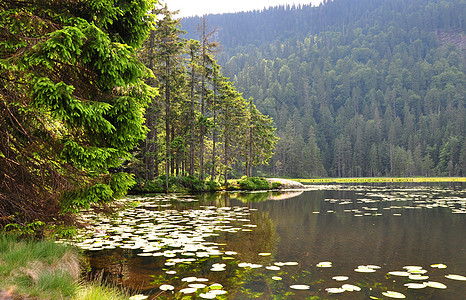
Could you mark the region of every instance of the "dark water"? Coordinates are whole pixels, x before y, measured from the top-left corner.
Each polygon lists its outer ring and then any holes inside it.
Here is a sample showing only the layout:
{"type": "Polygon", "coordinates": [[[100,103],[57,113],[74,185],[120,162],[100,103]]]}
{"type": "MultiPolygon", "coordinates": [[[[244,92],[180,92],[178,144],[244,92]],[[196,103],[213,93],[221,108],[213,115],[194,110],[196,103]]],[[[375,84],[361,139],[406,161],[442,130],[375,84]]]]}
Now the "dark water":
{"type": "MultiPolygon", "coordinates": [[[[220,283],[228,293],[215,299],[389,299],[381,293],[388,291],[402,292],[408,299],[466,299],[466,281],[448,279],[444,275],[453,274],[466,276],[466,191],[464,186],[410,186],[348,187],[336,186],[285,195],[265,193],[243,194],[219,194],[198,196],[196,201],[148,199],[133,215],[137,221],[126,225],[130,227],[145,222],[157,225],[163,220],[151,220],[150,216],[141,216],[145,209],[155,213],[167,210],[176,227],[168,226],[165,237],[179,229],[181,241],[183,233],[188,235],[197,217],[183,218],[178,215],[188,216],[190,211],[202,211],[208,209],[218,216],[214,207],[244,208],[243,212],[230,220],[222,214],[215,223],[245,229],[234,232],[213,229],[214,236],[205,237],[202,243],[206,242],[218,250],[219,254],[201,257],[176,251],[174,258],[196,257],[191,262],[166,265],[170,259],[163,256],[138,256],[142,249],[110,249],[86,252],[93,273],[103,272],[105,277],[131,290],[154,298],[195,299],[206,290],[199,289],[197,294],[181,294],[179,289],[186,288],[189,283],[181,279],[188,277],[206,278],[207,282],[194,282],[204,284],[220,283]],[[420,280],[388,275],[389,271],[405,271],[404,266],[419,266],[423,268],[428,279],[420,280]],[[446,290],[429,287],[421,289],[409,289],[404,285],[411,282],[420,283],[429,281],[439,282],[447,285],[446,290]],[[359,286],[362,291],[346,292],[339,294],[329,294],[325,289],[341,287],[344,283],[359,286]],[[381,267],[372,273],[359,273],[354,270],[360,265],[375,265],[381,267]],[[278,262],[294,262],[298,264],[281,266],[280,270],[269,270],[264,268],[278,262]],[[256,268],[242,268],[237,265],[243,261],[263,266],[256,268]],[[214,263],[225,264],[225,271],[210,271],[214,263]],[[175,287],[173,292],[159,290],[161,284],[169,284],[175,287]],[[324,261],[332,262],[332,268],[318,268],[317,264],[324,261]],[[289,287],[297,284],[308,285],[309,289],[301,291],[289,287]],[[350,277],[345,281],[337,281],[331,278],[338,275],[350,277]],[[446,264],[446,269],[432,268],[431,264],[446,264]],[[238,254],[228,255],[224,251],[233,251],[238,254]],[[280,276],[282,280],[273,280],[272,276],[280,276]],[[258,253],[271,253],[264,257],[258,253]]],[[[103,220],[107,227],[99,230],[101,236],[111,235],[111,220],[103,220]]]]}

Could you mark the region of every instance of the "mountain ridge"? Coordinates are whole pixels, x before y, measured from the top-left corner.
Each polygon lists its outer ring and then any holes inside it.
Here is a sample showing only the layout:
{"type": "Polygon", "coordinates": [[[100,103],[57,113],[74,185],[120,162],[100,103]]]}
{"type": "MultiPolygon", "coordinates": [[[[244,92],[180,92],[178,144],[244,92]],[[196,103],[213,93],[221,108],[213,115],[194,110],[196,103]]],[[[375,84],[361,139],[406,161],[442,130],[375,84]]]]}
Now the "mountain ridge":
{"type": "MultiPolygon", "coordinates": [[[[464,37],[466,9],[466,0],[441,1],[335,0],[316,7],[305,6],[291,10],[276,8],[260,13],[241,13],[228,16],[220,22],[221,16],[206,20],[210,26],[222,28],[218,36],[224,48],[218,59],[224,68],[224,74],[233,79],[238,90],[247,97],[251,97],[262,112],[273,117],[281,139],[269,167],[258,171],[269,174],[298,177],[335,176],[432,176],[437,175],[466,176],[466,152],[464,107],[466,94],[464,37]]],[[[184,20],[183,28],[190,32],[190,23],[194,20],[184,20]]]]}

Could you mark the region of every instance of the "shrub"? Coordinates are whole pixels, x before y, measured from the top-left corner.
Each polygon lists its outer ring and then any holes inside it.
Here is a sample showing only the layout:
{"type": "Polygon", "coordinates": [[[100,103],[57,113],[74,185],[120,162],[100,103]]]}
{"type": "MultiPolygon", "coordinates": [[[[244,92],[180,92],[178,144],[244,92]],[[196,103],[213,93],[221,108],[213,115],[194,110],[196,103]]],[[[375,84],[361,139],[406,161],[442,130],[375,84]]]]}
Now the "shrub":
{"type": "Polygon", "coordinates": [[[219,182],[210,180],[206,182],[206,190],[211,191],[215,191],[220,189],[221,188],[221,184],[219,182]]]}
{"type": "Polygon", "coordinates": [[[272,182],[272,189],[279,189],[281,187],[282,183],[277,181],[273,181],[275,182],[272,182]]]}
{"type": "Polygon", "coordinates": [[[248,190],[267,190],[271,189],[271,185],[270,184],[265,178],[253,177],[242,177],[238,182],[238,183],[241,188],[241,189],[248,190]]]}
{"type": "Polygon", "coordinates": [[[190,191],[196,192],[199,191],[204,191],[204,182],[195,176],[189,175],[190,176],[185,176],[179,177],[178,183],[180,187],[181,187],[190,191]]]}

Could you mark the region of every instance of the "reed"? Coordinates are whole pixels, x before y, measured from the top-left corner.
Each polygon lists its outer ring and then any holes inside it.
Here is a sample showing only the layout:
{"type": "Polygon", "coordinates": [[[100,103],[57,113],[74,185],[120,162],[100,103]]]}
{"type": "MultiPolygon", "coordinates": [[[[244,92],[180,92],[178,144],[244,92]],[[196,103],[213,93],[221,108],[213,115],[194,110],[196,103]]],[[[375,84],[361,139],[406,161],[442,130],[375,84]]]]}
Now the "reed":
{"type": "Polygon", "coordinates": [[[292,180],[306,184],[334,183],[426,183],[449,182],[466,182],[466,177],[368,177],[366,178],[330,178],[308,179],[292,179],[292,180]]]}

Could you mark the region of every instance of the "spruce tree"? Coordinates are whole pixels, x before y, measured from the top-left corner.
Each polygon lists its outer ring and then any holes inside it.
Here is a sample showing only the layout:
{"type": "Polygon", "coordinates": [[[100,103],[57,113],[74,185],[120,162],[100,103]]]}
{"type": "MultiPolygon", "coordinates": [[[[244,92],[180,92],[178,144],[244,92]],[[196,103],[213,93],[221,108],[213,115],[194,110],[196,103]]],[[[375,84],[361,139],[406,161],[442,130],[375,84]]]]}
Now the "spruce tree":
{"type": "Polygon", "coordinates": [[[135,50],[147,36],[153,18],[147,12],[156,4],[153,0],[117,1],[56,1],[52,0],[24,1],[3,0],[0,6],[0,204],[0,222],[16,222],[23,223],[35,220],[54,220],[59,217],[61,211],[75,211],[93,204],[104,203],[124,195],[126,191],[134,182],[131,175],[119,172],[122,162],[129,157],[129,153],[145,135],[143,114],[153,90],[140,79],[148,76],[150,72],[136,59],[135,50]]]}

